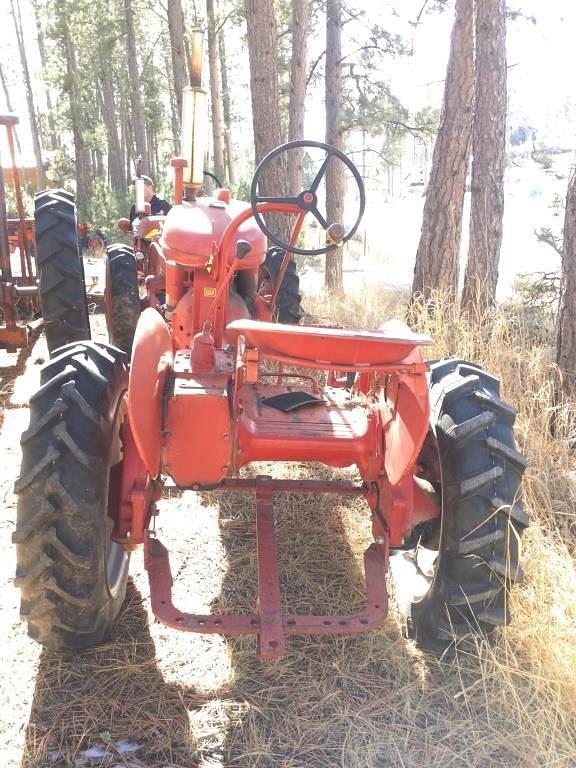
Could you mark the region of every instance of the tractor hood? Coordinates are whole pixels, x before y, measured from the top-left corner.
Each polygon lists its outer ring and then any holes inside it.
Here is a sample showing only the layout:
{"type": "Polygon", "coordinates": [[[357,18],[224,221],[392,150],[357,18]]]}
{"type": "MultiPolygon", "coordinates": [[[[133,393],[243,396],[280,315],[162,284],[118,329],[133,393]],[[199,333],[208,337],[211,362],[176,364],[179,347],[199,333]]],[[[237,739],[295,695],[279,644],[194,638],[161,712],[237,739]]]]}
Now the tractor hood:
{"type": "MultiPolygon", "coordinates": [[[[204,267],[209,261],[218,245],[227,226],[237,215],[247,210],[249,205],[240,201],[227,202],[210,197],[202,197],[191,203],[183,203],[172,208],[166,218],[160,242],[166,260],[185,267],[197,268],[204,267]]],[[[264,261],[267,244],[266,238],[252,217],[241,225],[232,239],[227,257],[229,264],[233,260],[238,239],[248,241],[253,248],[241,264],[243,269],[256,267],[264,261]]]]}

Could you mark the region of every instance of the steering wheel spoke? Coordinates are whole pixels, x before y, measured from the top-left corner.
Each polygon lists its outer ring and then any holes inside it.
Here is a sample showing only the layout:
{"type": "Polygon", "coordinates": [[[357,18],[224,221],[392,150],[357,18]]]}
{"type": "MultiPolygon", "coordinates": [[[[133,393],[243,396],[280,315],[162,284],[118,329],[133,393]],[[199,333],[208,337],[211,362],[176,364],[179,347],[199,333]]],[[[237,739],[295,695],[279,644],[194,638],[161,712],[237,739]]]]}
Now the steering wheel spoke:
{"type": "Polygon", "coordinates": [[[320,212],[317,207],[311,208],[311,213],[320,224],[324,230],[327,230],[329,225],[326,220],[320,212]]]}
{"type": "Polygon", "coordinates": [[[256,196],[256,202],[259,203],[288,204],[299,205],[299,201],[298,197],[291,197],[287,196],[283,197],[277,196],[256,196]]]}
{"type": "Polygon", "coordinates": [[[256,169],[252,182],[250,193],[250,201],[253,215],[259,227],[271,242],[288,252],[305,255],[319,255],[327,252],[335,246],[332,242],[321,248],[302,248],[281,239],[270,230],[258,205],[262,203],[269,203],[279,206],[278,213],[295,214],[294,206],[300,211],[293,232],[297,231],[304,217],[309,213],[315,218],[325,231],[329,231],[329,224],[318,208],[317,191],[326,172],[329,163],[332,158],[343,163],[350,172],[357,186],[359,195],[358,212],[353,224],[340,240],[342,244],[348,241],[357,230],[365,210],[365,193],[363,181],[358,170],[352,161],[340,150],[330,145],[315,141],[297,140],[277,147],[262,160],[256,169]],[[303,191],[297,196],[279,196],[259,195],[257,191],[262,174],[276,157],[292,149],[322,149],[326,154],[309,188],[303,191]],[[283,211],[282,206],[286,206],[283,211]]]}
{"type": "Polygon", "coordinates": [[[328,153],[316,175],[311,185],[310,190],[315,193],[317,190],[322,179],[325,174],[327,167],[331,157],[331,153],[328,153]]]}

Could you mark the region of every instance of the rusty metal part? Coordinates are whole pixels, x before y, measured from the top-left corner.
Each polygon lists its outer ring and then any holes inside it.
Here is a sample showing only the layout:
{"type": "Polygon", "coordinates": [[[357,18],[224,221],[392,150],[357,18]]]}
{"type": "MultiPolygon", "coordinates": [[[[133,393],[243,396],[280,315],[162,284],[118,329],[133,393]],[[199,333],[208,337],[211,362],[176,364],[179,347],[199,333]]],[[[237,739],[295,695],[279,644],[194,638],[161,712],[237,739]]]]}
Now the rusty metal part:
{"type": "Polygon", "coordinates": [[[18,121],[17,117],[15,122],[5,124],[9,149],[12,165],[12,171],[17,210],[19,221],[19,238],[21,266],[21,272],[25,283],[29,283],[34,280],[29,240],[27,235],[26,218],[23,201],[19,170],[16,163],[16,158],[14,142],[14,126],[18,121]]]}
{"type": "Polygon", "coordinates": [[[192,614],[178,610],[172,603],[172,578],[169,561],[169,553],[159,540],[149,535],[145,542],[145,566],[148,572],[153,613],[161,621],[171,627],[191,632],[232,635],[241,634],[257,635],[260,658],[276,658],[283,654],[285,635],[299,635],[358,634],[378,627],[387,615],[388,599],[385,579],[388,562],[388,545],[385,537],[382,543],[374,543],[366,550],[364,557],[367,604],[365,610],[356,614],[338,615],[283,615],[281,611],[279,578],[276,558],[272,496],[274,492],[290,490],[357,495],[365,494],[365,488],[342,482],[275,480],[265,477],[253,479],[231,479],[224,482],[220,488],[227,490],[246,491],[256,489],[256,517],[258,549],[258,612],[250,615],[212,615],[192,614]]]}
{"type": "Polygon", "coordinates": [[[10,258],[7,224],[4,179],[0,160],[0,268],[1,272],[0,283],[0,298],[6,327],[0,327],[0,345],[10,347],[17,346],[21,335],[21,329],[17,328],[13,292],[13,282],[10,258]]]}
{"type": "MultiPolygon", "coordinates": [[[[0,124],[6,128],[12,164],[12,171],[19,219],[16,223],[18,228],[18,241],[21,263],[21,277],[15,279],[12,272],[10,249],[10,230],[7,216],[4,178],[1,159],[0,160],[0,299],[5,325],[0,327],[0,346],[12,349],[28,345],[28,327],[17,325],[16,303],[19,297],[35,298],[37,290],[33,285],[34,280],[28,238],[29,225],[26,219],[22,199],[19,171],[16,166],[14,144],[13,128],[19,122],[16,115],[0,115],[0,124]],[[18,281],[25,284],[19,286],[18,281]]],[[[9,222],[14,226],[15,222],[9,222]]]]}
{"type": "Polygon", "coordinates": [[[268,484],[260,484],[256,490],[258,589],[258,607],[260,615],[260,626],[258,636],[258,645],[257,656],[266,659],[277,658],[283,655],[285,647],[281,606],[280,579],[276,554],[272,492],[272,486],[268,484]]]}

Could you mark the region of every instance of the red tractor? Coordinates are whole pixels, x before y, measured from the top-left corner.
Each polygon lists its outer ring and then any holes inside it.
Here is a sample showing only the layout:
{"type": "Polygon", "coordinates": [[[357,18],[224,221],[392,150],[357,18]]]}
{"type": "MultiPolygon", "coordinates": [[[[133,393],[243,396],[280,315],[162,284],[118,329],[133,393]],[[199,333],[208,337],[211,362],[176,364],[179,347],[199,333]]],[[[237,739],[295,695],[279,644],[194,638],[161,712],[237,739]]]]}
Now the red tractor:
{"type": "MultiPolygon", "coordinates": [[[[476,365],[452,358],[426,363],[421,350],[432,342],[398,320],[371,331],[294,325],[258,320],[232,286],[243,273],[255,275],[267,254],[267,237],[285,251],[284,268],[293,252],[307,251],[295,245],[305,217],[315,217],[327,235],[323,252],[350,239],[363,213],[365,188],[350,159],[331,146],[299,141],[275,150],[257,167],[249,206],[226,197],[194,197],[194,175],[182,196],[183,162],[176,168],[177,199],[187,198],[169,212],[157,247],[165,269],[165,302],[162,309],[147,307],[138,318],[130,362],[123,351],[103,343],[86,341],[65,345],[42,370],[40,388],[30,400],[30,425],[22,436],[23,461],[16,488],[19,498],[15,539],[18,561],[16,583],[22,594],[21,611],[32,637],[50,648],[86,648],[105,640],[124,600],[131,550],[143,544],[155,617],[174,628],[192,632],[257,635],[259,656],[270,659],[282,655],[287,634],[354,634],[378,627],[387,615],[386,576],[391,559],[407,631],[425,649],[442,653],[464,635],[488,633],[508,621],[508,588],[521,577],[518,542],[528,517],[517,498],[525,461],[513,442],[514,410],[500,399],[498,381],[476,365]],[[258,605],[252,615],[193,615],[173,606],[168,552],[150,529],[166,477],[180,488],[255,494],[258,566],[258,605]],[[359,614],[332,616],[282,614],[274,535],[273,494],[301,492],[365,497],[375,539],[365,553],[366,607],[359,614]],[[292,148],[319,147],[326,157],[309,188],[292,197],[259,197],[259,179],[273,160],[292,148]],[[329,162],[344,162],[358,185],[359,212],[347,229],[339,222],[327,222],[319,209],[318,190],[329,162]],[[257,461],[321,463],[333,468],[356,466],[358,481],[297,480],[242,476],[242,468],[257,461]],[[269,214],[291,215],[295,220],[290,242],[282,242],[271,229],[269,214]]],[[[256,294],[255,303],[272,315],[270,291],[256,294]]]]}

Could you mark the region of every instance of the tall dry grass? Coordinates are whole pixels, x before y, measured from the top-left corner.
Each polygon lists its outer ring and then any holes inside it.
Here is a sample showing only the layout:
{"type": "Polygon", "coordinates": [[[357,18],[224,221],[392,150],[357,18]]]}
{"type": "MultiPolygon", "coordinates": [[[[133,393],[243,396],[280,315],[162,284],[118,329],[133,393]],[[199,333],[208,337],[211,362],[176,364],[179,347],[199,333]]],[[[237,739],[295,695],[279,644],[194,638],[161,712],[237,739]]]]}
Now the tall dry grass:
{"type": "Polygon", "coordinates": [[[501,380],[502,397],[517,409],[516,434],[518,445],[529,461],[521,490],[532,521],[522,540],[525,581],[511,596],[513,624],[502,632],[494,648],[480,643],[477,655],[456,658],[457,675],[464,671],[461,688],[454,696],[469,706],[476,722],[479,753],[466,764],[482,766],[499,764],[482,755],[482,743],[501,744],[503,765],[576,766],[576,572],[574,556],[576,549],[576,479],[575,464],[576,408],[573,402],[557,397],[558,381],[553,334],[546,331],[548,318],[527,317],[521,306],[500,307],[472,321],[440,295],[410,308],[395,294],[368,290],[342,302],[336,297],[320,297],[310,304],[310,311],[331,315],[357,327],[376,327],[394,312],[400,317],[407,317],[413,330],[430,335],[434,342],[429,351],[431,358],[453,355],[478,363],[501,380]]]}

